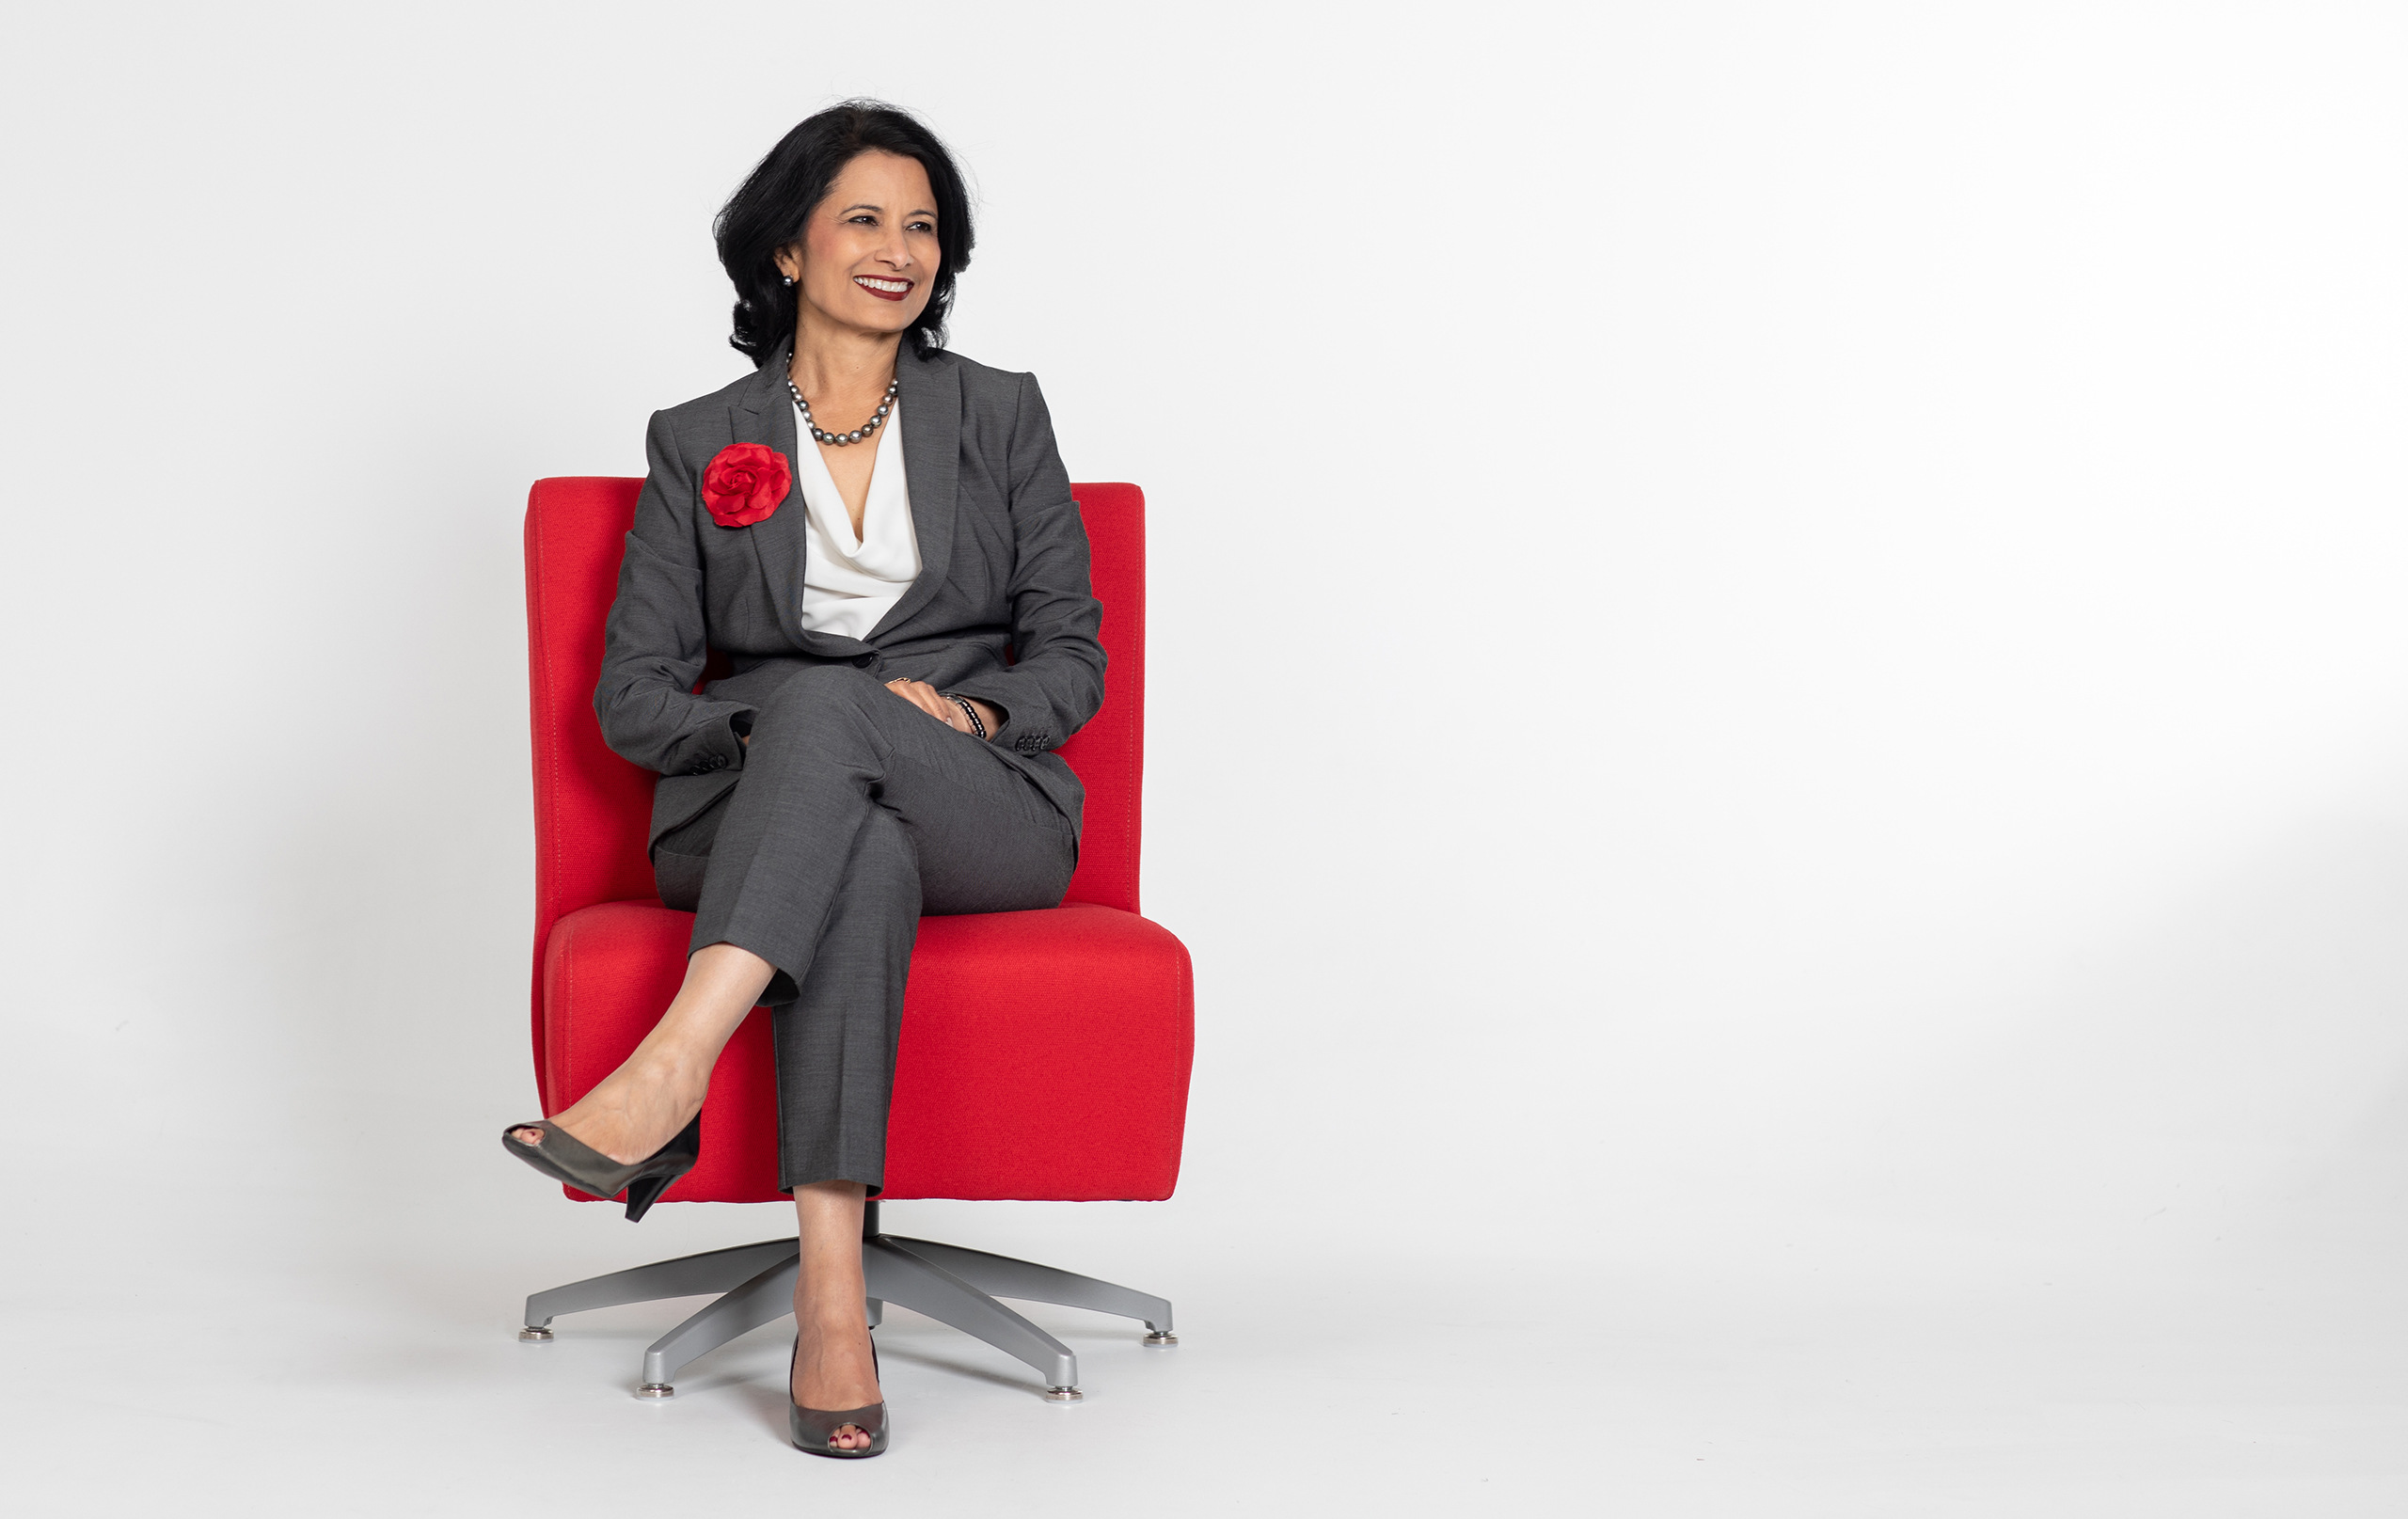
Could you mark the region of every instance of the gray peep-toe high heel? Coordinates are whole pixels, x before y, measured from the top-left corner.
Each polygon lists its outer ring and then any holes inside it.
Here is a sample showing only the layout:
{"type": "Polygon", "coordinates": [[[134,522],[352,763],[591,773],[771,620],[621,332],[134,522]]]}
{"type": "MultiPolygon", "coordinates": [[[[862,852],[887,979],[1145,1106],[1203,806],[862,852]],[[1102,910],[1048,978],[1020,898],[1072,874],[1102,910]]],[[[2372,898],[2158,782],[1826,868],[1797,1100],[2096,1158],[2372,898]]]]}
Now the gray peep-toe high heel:
{"type": "MultiPolygon", "coordinates": [[[[799,1331],[790,1360],[788,1384],[790,1443],[807,1453],[836,1459],[861,1459],[883,1453],[888,1446],[889,1427],[884,1401],[851,1410],[831,1411],[809,1409],[792,1400],[793,1368],[799,1356],[800,1337],[799,1331]],[[835,1448],[830,1443],[845,1425],[851,1425],[870,1437],[869,1445],[857,1448],[835,1448]]],[[[875,1340],[872,1344],[874,1375],[879,1365],[875,1340]]]]}
{"type": "Polygon", "coordinates": [[[627,1197],[626,1218],[630,1222],[639,1222],[663,1191],[697,1163],[700,1146],[700,1113],[661,1148],[642,1161],[624,1165],[587,1146],[547,1119],[510,1126],[501,1136],[506,1149],[540,1172],[597,1197],[610,1198],[625,1189],[627,1197]],[[518,1129],[537,1129],[545,1134],[542,1144],[531,1146],[515,1138],[518,1129]]]}

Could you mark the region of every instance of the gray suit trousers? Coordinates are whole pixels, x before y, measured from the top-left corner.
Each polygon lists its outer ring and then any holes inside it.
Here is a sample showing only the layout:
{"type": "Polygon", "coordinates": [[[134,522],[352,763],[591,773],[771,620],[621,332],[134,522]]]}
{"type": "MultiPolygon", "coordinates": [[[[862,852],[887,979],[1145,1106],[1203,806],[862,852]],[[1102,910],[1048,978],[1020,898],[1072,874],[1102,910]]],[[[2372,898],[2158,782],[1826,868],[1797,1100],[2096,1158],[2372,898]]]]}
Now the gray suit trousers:
{"type": "Polygon", "coordinates": [[[887,1119],[909,963],[920,915],[1018,910],[1058,906],[1076,862],[1076,830],[1024,774],[985,742],[949,728],[848,664],[799,670],[759,708],[737,785],[701,815],[661,837],[653,852],[656,878],[665,905],[698,914],[690,947],[728,941],[760,956],[777,968],[764,1001],[771,1009],[780,1107],[781,1188],[833,1179],[863,1182],[874,1196],[882,1189],[887,1119]]]}

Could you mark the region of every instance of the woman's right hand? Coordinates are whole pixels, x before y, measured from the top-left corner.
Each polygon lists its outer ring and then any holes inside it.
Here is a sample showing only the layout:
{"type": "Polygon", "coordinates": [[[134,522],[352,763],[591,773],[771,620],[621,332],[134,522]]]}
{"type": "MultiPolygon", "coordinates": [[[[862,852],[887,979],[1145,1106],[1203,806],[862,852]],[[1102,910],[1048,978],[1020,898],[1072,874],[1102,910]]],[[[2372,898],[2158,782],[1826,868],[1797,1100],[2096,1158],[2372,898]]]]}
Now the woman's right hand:
{"type": "Polygon", "coordinates": [[[886,688],[959,732],[968,734],[973,731],[968,719],[955,701],[941,694],[928,683],[906,679],[886,682],[886,688]]]}

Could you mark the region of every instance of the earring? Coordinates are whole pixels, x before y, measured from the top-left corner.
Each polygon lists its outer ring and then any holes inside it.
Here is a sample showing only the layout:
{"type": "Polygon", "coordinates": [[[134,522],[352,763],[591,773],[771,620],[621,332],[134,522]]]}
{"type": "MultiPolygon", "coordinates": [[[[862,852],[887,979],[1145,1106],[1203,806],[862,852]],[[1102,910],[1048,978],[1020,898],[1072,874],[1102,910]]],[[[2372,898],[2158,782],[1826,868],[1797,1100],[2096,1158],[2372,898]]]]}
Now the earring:
{"type": "Polygon", "coordinates": [[[792,288],[795,282],[791,276],[783,277],[784,286],[788,289],[792,288]]]}

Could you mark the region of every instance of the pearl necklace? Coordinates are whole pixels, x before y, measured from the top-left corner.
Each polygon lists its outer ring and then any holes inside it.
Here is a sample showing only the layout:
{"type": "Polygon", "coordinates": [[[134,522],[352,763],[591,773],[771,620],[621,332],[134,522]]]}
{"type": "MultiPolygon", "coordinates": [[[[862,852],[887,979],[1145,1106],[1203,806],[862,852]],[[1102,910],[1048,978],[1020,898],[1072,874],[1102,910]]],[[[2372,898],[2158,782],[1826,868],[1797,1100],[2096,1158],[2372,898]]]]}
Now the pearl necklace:
{"type": "Polygon", "coordinates": [[[888,416],[896,400],[899,385],[899,376],[892,380],[874,416],[859,428],[849,433],[832,434],[819,429],[814,420],[807,403],[789,374],[786,383],[803,426],[814,439],[822,445],[846,446],[870,436],[888,416]]]}

